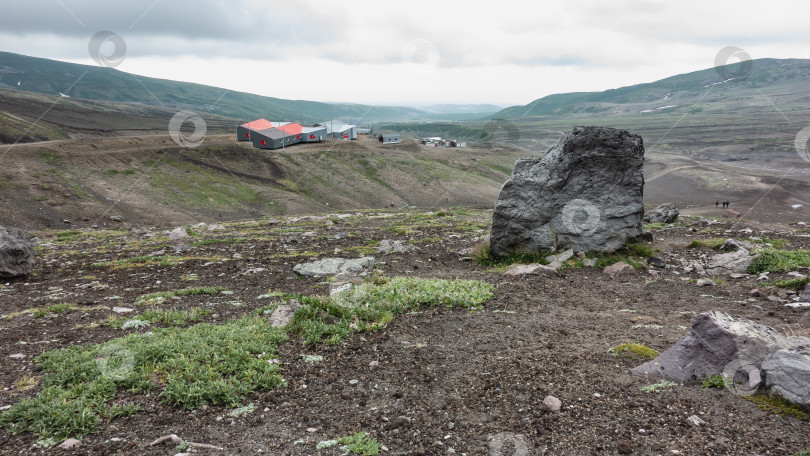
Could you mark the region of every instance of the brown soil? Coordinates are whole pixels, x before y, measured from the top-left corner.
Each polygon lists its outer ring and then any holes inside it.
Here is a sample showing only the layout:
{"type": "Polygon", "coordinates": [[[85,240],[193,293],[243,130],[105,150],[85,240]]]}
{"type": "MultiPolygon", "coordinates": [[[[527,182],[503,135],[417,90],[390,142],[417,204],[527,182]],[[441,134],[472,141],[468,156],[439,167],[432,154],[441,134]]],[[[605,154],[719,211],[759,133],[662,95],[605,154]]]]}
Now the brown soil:
{"type": "MultiPolygon", "coordinates": [[[[429,223],[418,222],[419,211],[407,210],[387,218],[374,218],[370,212],[325,227],[322,221],[296,225],[230,224],[227,231],[208,233],[205,238],[224,238],[236,235],[271,236],[271,240],[194,246],[183,255],[241,257],[204,266],[206,260],[190,260],[178,265],[116,270],[91,263],[146,254],[168,244],[165,237],[149,238],[144,230],[98,242],[54,244],[40,248],[36,273],[0,288],[0,313],[5,314],[59,302],[79,303],[85,309],[36,318],[29,314],[0,319],[0,407],[37,393],[39,387],[23,392],[13,384],[23,376],[41,375],[32,358],[49,349],[107,341],[127,332],[103,325],[115,304],[131,306],[139,294],[198,286],[225,286],[234,292],[231,296],[186,296],[170,304],[178,309],[202,305],[216,312],[205,320],[216,323],[242,315],[267,303],[256,298],[268,290],[324,295],[329,286],[321,279],[295,277],[293,265],[312,259],[300,252],[317,251],[320,257],[350,255],[347,249],[364,245],[366,240],[399,239],[415,242],[420,250],[412,254],[376,256],[385,275],[479,279],[496,285],[495,297],[479,312],[434,308],[398,317],[383,330],[358,336],[338,346],[305,346],[295,338],[281,346],[280,355],[288,388],[250,395],[256,411],[244,417],[229,418],[227,408],[215,405],[188,412],[160,403],[155,396],[131,397],[145,408],[140,414],[106,423],[98,433],[86,436],[80,448],[72,452],[32,449],[32,435],[11,435],[0,429],[1,454],[176,454],[175,445],[149,447],[152,440],[173,432],[183,439],[225,447],[224,454],[338,455],[337,447],[316,451],[317,442],[362,431],[372,434],[393,455],[521,455],[514,449],[490,450],[488,438],[522,434],[534,455],[636,454],[731,455],[792,455],[810,446],[807,422],[772,414],[726,391],[683,385],[652,395],[639,389],[648,382],[627,372],[641,362],[612,356],[607,349],[634,340],[663,351],[685,334],[692,313],[716,309],[763,323],[788,333],[809,334],[808,313],[762,299],[750,300],[748,291],[756,286],[756,278],[726,279],[718,286],[704,289],[686,281],[697,276],[666,269],[655,275],[643,268],[614,280],[594,269],[571,269],[558,276],[507,277],[452,253],[471,244],[490,223],[491,211],[431,218],[429,223]],[[548,394],[563,401],[560,413],[545,413],[540,404],[548,394]],[[386,229],[395,225],[415,226],[413,235],[400,236],[386,229]],[[323,355],[323,363],[309,364],[300,361],[303,354],[323,355]],[[699,415],[707,424],[696,428],[686,421],[690,415],[699,415]],[[100,289],[79,287],[95,281],[108,287],[100,289]],[[255,266],[267,269],[259,274],[243,274],[255,266]],[[13,352],[27,355],[22,361],[8,359],[13,352]],[[334,240],[335,233],[353,233],[346,239],[334,240]],[[197,282],[184,281],[186,274],[198,274],[197,282]],[[317,237],[302,236],[312,229],[317,237]]],[[[678,258],[692,259],[709,252],[685,247],[693,238],[746,235],[739,232],[745,225],[727,222],[701,235],[687,227],[655,232],[659,256],[673,265],[678,258]]],[[[810,240],[781,225],[765,236],[790,240],[792,248],[810,248],[810,240]]],[[[54,240],[54,232],[37,232],[46,243],[54,240]]]]}

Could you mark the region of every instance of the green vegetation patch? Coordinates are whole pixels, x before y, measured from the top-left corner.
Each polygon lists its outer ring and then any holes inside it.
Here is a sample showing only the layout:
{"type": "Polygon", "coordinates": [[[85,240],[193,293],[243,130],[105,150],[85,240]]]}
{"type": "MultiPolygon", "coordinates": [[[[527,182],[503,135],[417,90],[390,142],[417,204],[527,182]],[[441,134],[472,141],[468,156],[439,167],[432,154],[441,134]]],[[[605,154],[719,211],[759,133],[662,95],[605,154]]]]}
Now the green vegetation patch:
{"type": "Polygon", "coordinates": [[[113,269],[121,269],[145,267],[154,265],[165,266],[172,266],[187,261],[197,260],[213,262],[227,259],[222,256],[173,256],[169,255],[163,256],[148,256],[148,255],[112,261],[92,263],[92,266],[105,267],[110,267],[113,269]]]}
{"type": "Polygon", "coordinates": [[[44,353],[35,359],[45,374],[42,383],[42,390],[36,397],[23,399],[0,416],[0,424],[12,434],[30,432],[41,438],[79,438],[95,431],[107,420],[136,413],[139,408],[134,404],[111,405],[119,388],[135,393],[159,391],[157,395],[163,402],[187,409],[194,409],[206,404],[223,404],[230,407],[239,406],[246,395],[257,390],[268,390],[284,386],[285,382],[278,372],[277,345],[288,338],[281,329],[271,327],[267,319],[246,317],[220,325],[200,324],[187,328],[159,328],[148,334],[134,334],[98,345],[74,346],[44,353]]]}
{"type": "Polygon", "coordinates": [[[305,343],[310,344],[322,343],[336,344],[346,339],[353,333],[379,330],[392,320],[393,316],[417,309],[423,305],[434,306],[461,307],[471,309],[480,309],[482,304],[493,297],[493,285],[479,281],[412,278],[406,277],[383,278],[378,277],[373,281],[364,283],[347,291],[329,297],[319,296],[304,296],[299,299],[303,306],[297,310],[289,326],[291,332],[304,338],[305,343]]]}
{"type": "Polygon", "coordinates": [[[365,432],[357,432],[355,434],[337,439],[337,443],[341,444],[341,450],[345,452],[353,454],[373,456],[379,454],[381,447],[377,440],[365,432]]]}
{"type": "Polygon", "coordinates": [[[646,393],[657,393],[663,391],[672,387],[677,386],[677,383],[670,381],[664,381],[654,384],[642,386],[641,390],[646,393]]]}
{"type": "Polygon", "coordinates": [[[169,326],[184,326],[189,323],[201,321],[202,316],[212,314],[210,310],[195,307],[187,310],[179,310],[175,309],[165,310],[150,310],[142,312],[137,318],[143,320],[156,324],[161,324],[169,326]]]}
{"type": "Polygon", "coordinates": [[[798,278],[783,280],[778,280],[771,282],[762,282],[758,283],[758,287],[766,287],[770,286],[782,288],[791,289],[796,291],[800,291],[804,289],[805,285],[810,282],[810,277],[803,278],[798,278]]]}
{"type": "Polygon", "coordinates": [[[725,389],[726,387],[725,377],[721,373],[716,375],[711,375],[702,381],[701,386],[702,389],[714,388],[725,389]]]}
{"type": "Polygon", "coordinates": [[[158,292],[142,295],[137,297],[135,303],[137,305],[154,305],[162,303],[176,296],[203,295],[214,295],[228,290],[224,287],[218,286],[209,287],[204,287],[188,288],[179,290],[162,292],[158,292]]]}
{"type": "Polygon", "coordinates": [[[757,409],[770,411],[781,416],[791,416],[800,420],[809,420],[810,416],[799,406],[790,402],[777,393],[763,394],[748,396],[741,397],[757,405],[757,409]]]}
{"type": "Polygon", "coordinates": [[[792,250],[766,249],[758,257],[753,260],[746,270],[750,274],[756,274],[764,272],[787,272],[794,271],[801,267],[806,267],[810,266],[810,250],[792,250]]]}
{"type": "Polygon", "coordinates": [[[636,343],[624,343],[610,349],[609,352],[613,353],[616,356],[622,356],[633,359],[651,360],[658,356],[659,352],[642,344],[636,343]]]}
{"type": "Polygon", "coordinates": [[[56,314],[61,313],[68,310],[74,310],[78,308],[78,306],[74,304],[64,303],[55,304],[45,308],[39,308],[32,310],[34,318],[38,318],[46,316],[50,314],[56,314]]]}
{"type": "Polygon", "coordinates": [[[727,238],[712,238],[708,239],[700,240],[696,239],[691,242],[688,247],[691,248],[696,248],[707,247],[716,250],[720,248],[723,245],[727,238]]]}

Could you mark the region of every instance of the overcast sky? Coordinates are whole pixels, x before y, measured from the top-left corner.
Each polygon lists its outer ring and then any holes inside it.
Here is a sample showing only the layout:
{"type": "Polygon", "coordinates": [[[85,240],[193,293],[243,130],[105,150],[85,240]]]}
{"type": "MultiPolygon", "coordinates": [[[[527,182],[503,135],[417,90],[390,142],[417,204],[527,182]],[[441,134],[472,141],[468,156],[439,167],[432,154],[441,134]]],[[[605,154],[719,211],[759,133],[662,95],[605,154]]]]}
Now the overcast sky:
{"type": "MultiPolygon", "coordinates": [[[[359,1],[159,0],[134,1],[100,0],[0,0],[0,50],[85,64],[96,64],[87,48],[92,36],[103,29],[121,36],[127,51],[117,69],[141,75],[201,83],[280,98],[377,104],[424,105],[439,103],[491,103],[505,106],[526,103],[545,95],[564,92],[605,90],[712,67],[721,48],[736,45],[753,58],[810,58],[810,28],[807,19],[810,6],[806,1],[582,0],[549,2],[485,1],[359,1]]],[[[104,43],[101,53],[112,54],[113,41],[104,43]]]]}

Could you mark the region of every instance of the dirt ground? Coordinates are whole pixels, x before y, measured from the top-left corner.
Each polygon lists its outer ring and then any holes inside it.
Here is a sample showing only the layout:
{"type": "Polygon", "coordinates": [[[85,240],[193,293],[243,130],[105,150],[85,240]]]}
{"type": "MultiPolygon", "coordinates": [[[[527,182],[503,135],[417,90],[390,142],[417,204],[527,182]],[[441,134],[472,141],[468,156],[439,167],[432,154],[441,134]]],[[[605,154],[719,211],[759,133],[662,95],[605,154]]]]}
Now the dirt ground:
{"type": "Polygon", "coordinates": [[[32,276],[2,283],[0,296],[0,407],[37,394],[38,384],[23,392],[18,380],[41,375],[33,358],[47,350],[107,341],[127,333],[105,325],[113,306],[131,306],[140,294],[196,286],[224,286],[234,294],[185,296],[170,303],[173,308],[206,307],[214,312],[203,321],[220,322],[249,313],[267,302],[257,298],[268,290],[326,295],[329,285],[322,279],[298,277],[292,270],[295,264],[318,258],[372,254],[384,275],[476,279],[495,285],[495,297],[476,312],[431,307],[396,318],[381,331],[358,335],[343,344],[307,346],[294,337],[279,348],[286,388],[249,395],[256,411],[243,417],[229,417],[230,410],[216,404],[189,412],[160,403],[156,396],[118,394],[143,406],[142,413],[105,423],[99,433],[86,436],[78,450],[36,449],[31,434],[12,435],[0,428],[1,454],[101,454],[174,455],[174,445],[148,446],[156,438],[173,433],[186,440],[221,446],[225,451],[199,450],[203,454],[338,455],[338,447],[316,450],[316,443],[364,430],[380,441],[385,455],[613,455],[793,455],[810,446],[808,422],[767,412],[727,391],[684,384],[656,394],[640,391],[647,380],[628,374],[640,361],[616,357],[607,351],[620,343],[636,341],[663,352],[685,334],[692,314],[716,309],[766,324],[792,335],[810,335],[810,313],[748,294],[757,285],[756,276],[724,280],[716,287],[699,287],[688,281],[700,276],[681,270],[678,259],[696,259],[710,250],[686,247],[695,238],[764,236],[789,240],[791,248],[810,248],[810,238],[789,226],[725,221],[699,233],[688,225],[654,231],[657,255],[673,267],[653,271],[644,267],[614,280],[596,269],[568,269],[557,275],[506,276],[455,252],[469,246],[490,227],[491,211],[457,209],[447,218],[412,210],[366,211],[333,222],[270,220],[235,222],[193,241],[221,239],[221,243],[194,244],[182,254],[193,258],[176,265],[118,269],[92,264],[173,249],[162,229],[141,226],[128,232],[80,235],[74,241],[60,242],[56,231],[39,231],[38,264],[32,276]],[[399,238],[419,248],[410,254],[376,254],[368,241],[399,238]],[[76,303],[80,308],[37,318],[22,311],[62,302],[76,303]],[[563,401],[560,413],[544,412],[540,405],[548,394],[563,401]],[[322,363],[304,363],[300,357],[307,354],[323,355],[322,363]],[[698,414],[706,424],[694,427],[686,419],[698,414]],[[22,360],[8,358],[17,352],[26,355],[22,360]],[[753,233],[739,231],[752,225],[753,233]]]}

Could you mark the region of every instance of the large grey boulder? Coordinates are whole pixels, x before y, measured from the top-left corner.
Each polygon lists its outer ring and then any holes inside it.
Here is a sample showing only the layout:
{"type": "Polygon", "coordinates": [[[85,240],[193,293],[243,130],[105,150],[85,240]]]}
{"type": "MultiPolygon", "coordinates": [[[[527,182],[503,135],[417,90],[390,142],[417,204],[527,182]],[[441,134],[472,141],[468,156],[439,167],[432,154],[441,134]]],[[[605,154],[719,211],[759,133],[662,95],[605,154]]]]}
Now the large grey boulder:
{"type": "Polygon", "coordinates": [[[644,215],[644,221],[648,223],[672,223],[676,221],[679,215],[679,209],[675,203],[670,202],[658,206],[654,209],[644,215]]]}
{"type": "Polygon", "coordinates": [[[356,259],[328,258],[307,263],[294,265],[293,271],[301,275],[313,277],[336,276],[356,276],[364,273],[376,263],[374,257],[363,257],[356,259]]]}
{"type": "Polygon", "coordinates": [[[22,229],[0,226],[0,278],[13,278],[27,275],[33,270],[34,264],[34,250],[28,233],[22,229]]]}
{"type": "Polygon", "coordinates": [[[743,370],[755,377],[759,377],[759,367],[767,355],[778,350],[792,346],[791,340],[772,328],[749,320],[734,317],[718,310],[696,315],[692,318],[690,331],[676,344],[653,360],[632,369],[632,373],[656,379],[661,378],[681,383],[702,380],[711,375],[727,373],[733,378],[737,372],[743,370]]]}
{"type": "Polygon", "coordinates": [[[796,347],[781,349],[767,356],[762,365],[762,369],[765,373],[766,385],[772,393],[777,393],[789,401],[810,410],[810,345],[801,345],[796,347]]]}
{"type": "Polygon", "coordinates": [[[499,258],[513,253],[531,253],[572,249],[576,251],[614,251],[643,232],[643,172],[644,150],[642,137],[624,131],[605,127],[575,127],[541,158],[521,159],[516,162],[511,178],[503,185],[494,209],[490,251],[499,258]]]}

